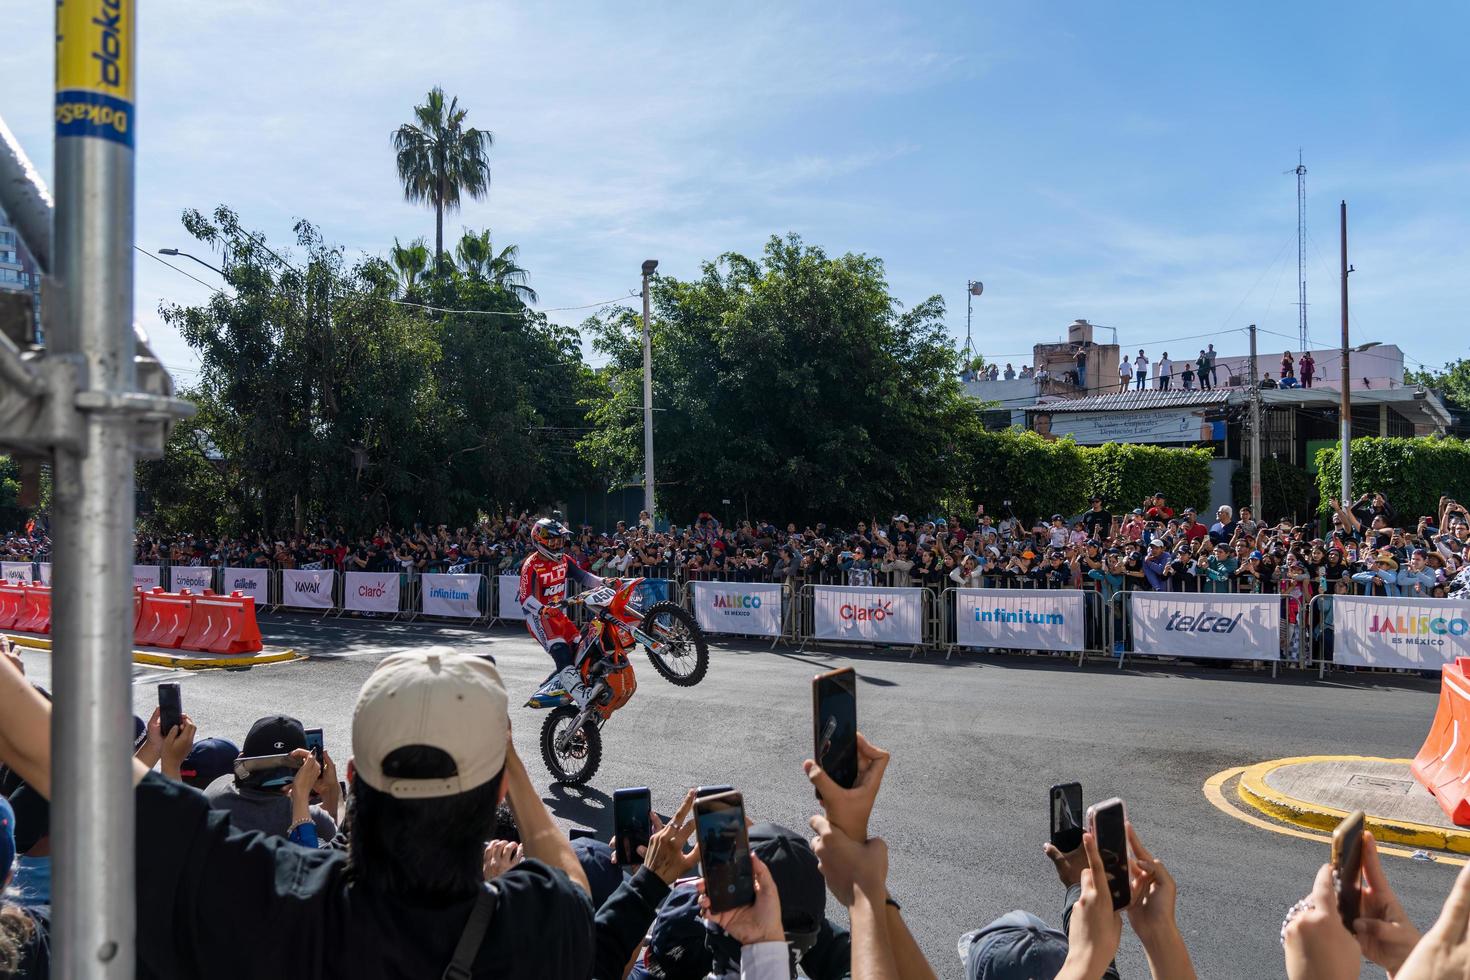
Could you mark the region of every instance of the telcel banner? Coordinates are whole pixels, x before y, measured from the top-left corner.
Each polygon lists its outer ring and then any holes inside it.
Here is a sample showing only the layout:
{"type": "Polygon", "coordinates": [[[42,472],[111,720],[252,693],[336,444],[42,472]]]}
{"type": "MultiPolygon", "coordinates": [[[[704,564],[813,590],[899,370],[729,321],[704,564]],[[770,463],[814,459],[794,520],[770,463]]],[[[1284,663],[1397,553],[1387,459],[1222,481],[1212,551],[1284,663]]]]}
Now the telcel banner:
{"type": "Polygon", "coordinates": [[[923,637],[923,589],[844,586],[815,586],[813,590],[815,638],[823,639],[894,645],[920,645],[923,637]]]}
{"type": "Polygon", "coordinates": [[[335,570],[284,569],[281,573],[282,604],[292,607],[327,610],[334,608],[335,570]]]}
{"type": "Polygon", "coordinates": [[[346,572],[345,577],[345,609],[353,611],[395,614],[399,611],[400,591],[400,576],[398,572],[346,572]]]}
{"type": "Polygon", "coordinates": [[[170,589],[174,593],[186,588],[193,594],[201,594],[207,589],[212,591],[214,587],[213,569],[208,567],[192,566],[174,566],[169,569],[170,589]]]}
{"type": "Polygon", "coordinates": [[[1332,596],[1331,601],[1334,632],[1334,664],[1413,669],[1436,669],[1463,656],[1470,656],[1470,601],[1409,597],[1332,596]]]}
{"type": "Polygon", "coordinates": [[[14,585],[20,583],[30,584],[33,580],[33,570],[30,562],[0,562],[0,577],[5,584],[14,585]]]}
{"type": "Polygon", "coordinates": [[[147,591],[162,586],[162,566],[148,565],[133,565],[134,587],[147,591]]]}
{"type": "Polygon", "coordinates": [[[1063,651],[1081,651],[1085,646],[1084,593],[1079,590],[997,589],[957,589],[956,594],[956,639],[959,646],[982,648],[1063,651]]]}
{"type": "Polygon", "coordinates": [[[425,615],[458,618],[474,619],[479,618],[479,589],[484,576],[477,574],[424,574],[422,578],[422,611],[425,615]]]}
{"type": "Polygon", "coordinates": [[[223,569],[222,593],[226,595],[236,592],[252,597],[257,605],[267,604],[269,600],[268,584],[269,580],[269,570],[264,568],[231,568],[227,567],[223,569]]]}
{"type": "Polygon", "coordinates": [[[505,620],[522,620],[526,618],[517,599],[519,586],[519,576],[514,574],[503,574],[498,576],[497,591],[497,618],[505,620]]]}
{"type": "Polygon", "coordinates": [[[776,637],[781,636],[783,586],[778,583],[747,583],[695,581],[693,585],[693,605],[698,624],[705,632],[776,637]]]}
{"type": "Polygon", "coordinates": [[[1280,660],[1280,599],[1276,596],[1129,592],[1134,654],[1267,661],[1280,660]]]}

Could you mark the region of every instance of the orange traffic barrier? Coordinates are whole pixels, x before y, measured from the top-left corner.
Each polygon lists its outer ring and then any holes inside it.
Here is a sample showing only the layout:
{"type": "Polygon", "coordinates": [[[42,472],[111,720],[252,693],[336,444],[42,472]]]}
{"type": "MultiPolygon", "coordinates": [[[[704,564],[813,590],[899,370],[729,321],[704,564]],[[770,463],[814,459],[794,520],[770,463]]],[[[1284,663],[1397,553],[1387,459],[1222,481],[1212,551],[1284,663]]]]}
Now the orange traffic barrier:
{"type": "Polygon", "coordinates": [[[13,628],[16,620],[24,609],[24,594],[23,587],[16,585],[0,585],[0,629],[13,628]]]}
{"type": "Polygon", "coordinates": [[[24,587],[22,609],[10,628],[25,632],[46,634],[50,632],[51,620],[51,591],[49,587],[37,584],[24,587]]]}
{"type": "Polygon", "coordinates": [[[230,655],[260,652],[264,648],[256,618],[253,598],[237,591],[226,597],[208,593],[194,599],[192,619],[189,630],[182,643],[184,649],[230,655]]]}
{"type": "Polygon", "coordinates": [[[186,589],[177,594],[170,594],[156,588],[153,592],[141,593],[141,608],[138,622],[134,635],[135,642],[144,646],[178,648],[189,630],[193,612],[194,597],[186,589]]]}
{"type": "Polygon", "coordinates": [[[1411,768],[1416,778],[1436,799],[1448,817],[1458,826],[1470,826],[1470,679],[1466,675],[1470,659],[1462,657],[1443,667],[1440,696],[1436,713],[1426,740],[1413,761],[1411,768]]]}

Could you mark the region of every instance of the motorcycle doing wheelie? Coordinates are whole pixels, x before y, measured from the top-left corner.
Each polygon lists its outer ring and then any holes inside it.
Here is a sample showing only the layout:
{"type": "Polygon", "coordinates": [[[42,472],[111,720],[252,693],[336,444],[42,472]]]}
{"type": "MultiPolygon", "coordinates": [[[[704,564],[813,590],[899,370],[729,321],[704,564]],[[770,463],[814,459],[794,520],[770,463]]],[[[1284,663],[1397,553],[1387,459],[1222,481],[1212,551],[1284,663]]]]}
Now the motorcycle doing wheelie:
{"type": "Polygon", "coordinates": [[[581,605],[589,614],[580,632],[574,662],[589,693],[584,707],[579,708],[568,694],[553,699],[538,695],[527,702],[527,707],[552,709],[542,726],[540,744],[544,762],[557,783],[579,786],[589,781],[599,769],[602,752],[601,729],[608,719],[630,700],[638,685],[628,653],[640,644],[657,672],[676,686],[695,686],[706,674],[709,661],[708,644],[692,613],[672,601],[659,601],[643,609],[636,592],[643,578],[625,580],[609,579],[600,587],[563,601],[564,606],[581,605]]]}

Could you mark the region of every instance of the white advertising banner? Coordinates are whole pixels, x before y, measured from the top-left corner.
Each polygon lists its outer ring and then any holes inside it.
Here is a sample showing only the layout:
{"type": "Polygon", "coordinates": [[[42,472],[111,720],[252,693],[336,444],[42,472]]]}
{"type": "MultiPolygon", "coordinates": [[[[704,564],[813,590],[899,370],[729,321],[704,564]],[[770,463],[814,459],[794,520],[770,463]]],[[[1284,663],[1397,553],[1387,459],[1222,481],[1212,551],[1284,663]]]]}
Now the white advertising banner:
{"type": "Polygon", "coordinates": [[[1281,599],[1274,595],[1248,595],[1129,592],[1134,654],[1184,657],[1272,661],[1280,659],[1281,599]]]}
{"type": "Polygon", "coordinates": [[[1332,596],[1331,601],[1334,642],[1333,664],[1425,670],[1435,670],[1459,657],[1470,656],[1470,601],[1411,597],[1332,596]]]}
{"type": "Polygon", "coordinates": [[[0,562],[0,577],[6,585],[15,585],[21,583],[29,584],[33,582],[33,570],[30,562],[0,562]]]}
{"type": "Polygon", "coordinates": [[[497,618],[505,620],[524,620],[526,617],[517,599],[519,587],[519,575],[511,574],[502,574],[497,577],[497,618]]]}
{"type": "Polygon", "coordinates": [[[424,615],[472,619],[479,618],[479,589],[484,576],[477,574],[424,574],[422,578],[422,611],[424,615]]]}
{"type": "Polygon", "coordinates": [[[923,590],[912,588],[893,588],[846,586],[814,586],[813,591],[815,637],[819,639],[894,645],[920,645],[923,640],[923,590]]]}
{"type": "Polygon", "coordinates": [[[1085,644],[1084,593],[1079,590],[1007,589],[957,589],[956,594],[956,639],[959,646],[979,648],[1063,651],[1082,651],[1085,644]]]}
{"type": "Polygon", "coordinates": [[[162,586],[162,567],[154,565],[135,565],[133,567],[134,587],[148,591],[162,586]]]}
{"type": "Polygon", "coordinates": [[[400,576],[398,572],[347,572],[345,576],[345,608],[352,611],[395,614],[399,611],[400,593],[400,576]]]}
{"type": "Polygon", "coordinates": [[[327,610],[334,608],[335,571],[319,569],[284,569],[281,573],[281,600],[284,605],[300,608],[327,610]]]}
{"type": "Polygon", "coordinates": [[[781,636],[783,617],[783,586],[778,583],[747,583],[695,581],[693,585],[693,605],[698,624],[705,632],[773,637],[781,636]]]}
{"type": "Polygon", "coordinates": [[[49,587],[51,584],[51,563],[47,562],[38,563],[39,573],[39,579],[42,584],[49,587]]]}
{"type": "Polygon", "coordinates": [[[170,591],[177,593],[186,588],[193,594],[201,594],[207,589],[212,591],[214,587],[214,576],[212,568],[196,566],[174,566],[169,569],[170,591]]]}
{"type": "Polygon", "coordinates": [[[264,568],[233,568],[225,567],[223,571],[222,593],[226,595],[236,592],[251,596],[258,606],[269,603],[269,570],[264,568]]]}

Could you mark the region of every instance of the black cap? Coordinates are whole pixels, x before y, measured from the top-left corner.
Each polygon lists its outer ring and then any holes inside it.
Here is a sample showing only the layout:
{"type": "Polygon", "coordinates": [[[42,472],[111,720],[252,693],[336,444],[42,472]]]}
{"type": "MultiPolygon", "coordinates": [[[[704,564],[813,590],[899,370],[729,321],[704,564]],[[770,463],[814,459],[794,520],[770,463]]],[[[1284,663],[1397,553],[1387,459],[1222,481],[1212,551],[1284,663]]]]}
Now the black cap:
{"type": "Polygon", "coordinates": [[[815,943],[817,933],[825,919],[826,889],[817,858],[807,839],[784,827],[769,823],[762,823],[750,828],[748,835],[752,851],[767,865],[781,900],[782,923],[789,944],[803,951],[815,943]]]}
{"type": "Polygon", "coordinates": [[[660,906],[649,932],[647,974],[665,980],[698,980],[707,976],[713,964],[713,958],[705,943],[706,931],[700,913],[697,888],[691,884],[673,888],[660,906]]]}
{"type": "Polygon", "coordinates": [[[304,727],[299,720],[287,716],[279,715],[259,719],[252,726],[244,742],[241,754],[248,757],[288,754],[296,749],[303,749],[307,747],[304,727]]]}

